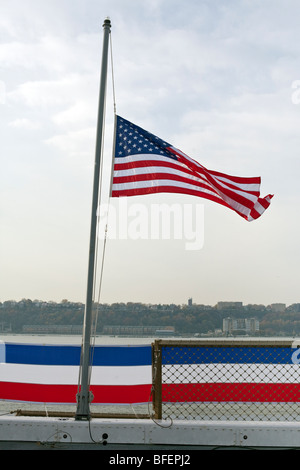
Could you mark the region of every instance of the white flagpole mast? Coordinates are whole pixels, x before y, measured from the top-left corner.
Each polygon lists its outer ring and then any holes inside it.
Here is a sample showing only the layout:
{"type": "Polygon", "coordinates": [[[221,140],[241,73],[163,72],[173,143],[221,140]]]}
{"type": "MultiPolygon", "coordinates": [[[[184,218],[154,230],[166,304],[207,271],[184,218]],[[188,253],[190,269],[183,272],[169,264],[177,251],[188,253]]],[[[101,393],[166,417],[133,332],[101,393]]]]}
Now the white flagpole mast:
{"type": "Polygon", "coordinates": [[[99,97],[97,130],[95,156],[93,191],[90,236],[90,242],[86,301],[85,308],[81,357],[80,386],[79,392],[77,396],[77,409],[75,417],[76,420],[90,420],[90,407],[89,374],[91,365],[90,360],[92,316],[94,276],[97,223],[97,210],[99,190],[100,168],[101,155],[102,151],[104,122],[105,102],[107,74],[109,39],[111,24],[110,19],[105,19],[103,26],[104,31],[103,42],[102,60],[99,97]]]}

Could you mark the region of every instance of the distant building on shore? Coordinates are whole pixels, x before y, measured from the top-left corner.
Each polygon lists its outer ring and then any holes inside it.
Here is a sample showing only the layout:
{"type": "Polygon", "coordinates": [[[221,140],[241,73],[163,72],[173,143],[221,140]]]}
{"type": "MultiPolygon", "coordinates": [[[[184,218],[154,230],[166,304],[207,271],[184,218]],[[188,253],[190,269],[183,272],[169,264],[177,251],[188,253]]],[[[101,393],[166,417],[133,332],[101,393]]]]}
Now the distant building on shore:
{"type": "Polygon", "coordinates": [[[245,334],[254,334],[259,332],[259,322],[260,321],[255,318],[234,318],[228,317],[223,319],[223,333],[226,334],[232,334],[236,332],[241,332],[245,334]]]}
{"type": "Polygon", "coordinates": [[[136,336],[161,335],[159,336],[173,336],[175,333],[175,328],[171,326],[142,326],[120,325],[105,325],[103,328],[103,334],[113,335],[136,336]]]}
{"type": "Polygon", "coordinates": [[[217,310],[223,310],[234,309],[234,310],[238,309],[242,309],[243,305],[243,302],[234,302],[220,301],[222,302],[218,302],[216,306],[217,310]]]}
{"type": "Polygon", "coordinates": [[[285,312],[286,308],[286,304],[282,303],[274,303],[270,305],[269,308],[272,312],[277,312],[281,313],[285,312]]]}
{"type": "Polygon", "coordinates": [[[22,328],[22,332],[26,334],[82,334],[83,329],[82,325],[24,325],[22,328]]]}

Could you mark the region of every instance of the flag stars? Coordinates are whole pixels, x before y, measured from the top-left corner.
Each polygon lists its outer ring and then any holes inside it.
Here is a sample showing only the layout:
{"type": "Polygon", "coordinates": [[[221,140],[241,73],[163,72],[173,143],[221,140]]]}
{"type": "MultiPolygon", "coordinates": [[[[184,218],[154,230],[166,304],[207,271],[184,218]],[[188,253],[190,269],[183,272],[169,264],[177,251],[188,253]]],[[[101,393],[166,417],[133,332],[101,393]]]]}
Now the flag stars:
{"type": "Polygon", "coordinates": [[[118,117],[117,123],[116,140],[116,155],[119,157],[125,157],[130,155],[151,154],[156,154],[164,156],[171,156],[165,148],[169,145],[156,136],[122,119],[118,117]]]}

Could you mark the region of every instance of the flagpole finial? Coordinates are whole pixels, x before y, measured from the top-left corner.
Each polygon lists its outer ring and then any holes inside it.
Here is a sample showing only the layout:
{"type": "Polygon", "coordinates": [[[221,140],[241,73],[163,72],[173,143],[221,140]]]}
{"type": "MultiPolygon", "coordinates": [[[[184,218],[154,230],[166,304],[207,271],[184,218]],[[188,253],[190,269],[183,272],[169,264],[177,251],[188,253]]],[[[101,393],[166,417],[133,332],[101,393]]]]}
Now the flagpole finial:
{"type": "Polygon", "coordinates": [[[111,22],[109,17],[106,17],[105,21],[104,19],[103,27],[108,26],[110,27],[111,26],[111,22]]]}

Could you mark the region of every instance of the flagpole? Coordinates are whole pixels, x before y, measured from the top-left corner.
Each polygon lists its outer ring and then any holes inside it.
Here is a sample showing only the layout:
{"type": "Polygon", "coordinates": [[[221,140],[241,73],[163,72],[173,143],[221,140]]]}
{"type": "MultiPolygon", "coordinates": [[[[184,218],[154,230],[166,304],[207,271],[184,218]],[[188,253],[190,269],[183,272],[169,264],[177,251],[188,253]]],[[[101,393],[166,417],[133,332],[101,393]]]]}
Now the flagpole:
{"type": "Polygon", "coordinates": [[[111,23],[108,18],[104,20],[103,29],[103,45],[99,95],[98,112],[94,173],[92,205],[90,233],[90,240],[88,274],[86,298],[83,329],[83,336],[81,354],[81,367],[79,381],[79,392],[77,395],[77,408],[75,418],[77,420],[90,420],[90,402],[91,400],[89,388],[90,357],[93,297],[95,261],[96,234],[97,232],[97,211],[99,191],[100,167],[103,139],[106,86],[107,77],[108,52],[111,23]]]}

